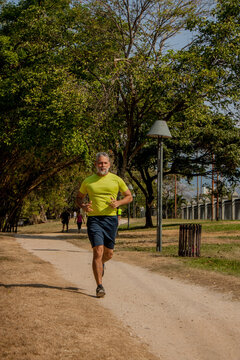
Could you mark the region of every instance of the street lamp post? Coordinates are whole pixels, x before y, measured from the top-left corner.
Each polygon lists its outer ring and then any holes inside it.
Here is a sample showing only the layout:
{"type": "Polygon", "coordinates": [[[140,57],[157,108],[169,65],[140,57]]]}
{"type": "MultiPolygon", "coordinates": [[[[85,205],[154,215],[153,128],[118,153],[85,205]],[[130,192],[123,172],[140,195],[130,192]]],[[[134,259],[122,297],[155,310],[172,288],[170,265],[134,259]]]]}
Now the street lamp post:
{"type": "Polygon", "coordinates": [[[133,195],[133,218],[136,218],[136,205],[135,198],[136,200],[136,195],[133,191],[132,197],[133,195]]]}
{"type": "MultiPolygon", "coordinates": [[[[128,230],[130,227],[130,209],[131,211],[130,207],[130,203],[128,203],[128,230]]],[[[130,183],[128,186],[128,188],[132,193],[133,187],[130,183]]]]}
{"type": "Polygon", "coordinates": [[[130,202],[128,205],[128,227],[127,227],[129,230],[130,226],[130,202]]]}
{"type": "Polygon", "coordinates": [[[157,243],[156,250],[158,251],[162,251],[162,193],[163,171],[163,148],[162,139],[165,138],[170,138],[172,137],[168,127],[166,121],[157,120],[153,125],[147,135],[150,137],[153,137],[158,138],[158,148],[157,155],[158,153],[157,164],[157,243]]]}

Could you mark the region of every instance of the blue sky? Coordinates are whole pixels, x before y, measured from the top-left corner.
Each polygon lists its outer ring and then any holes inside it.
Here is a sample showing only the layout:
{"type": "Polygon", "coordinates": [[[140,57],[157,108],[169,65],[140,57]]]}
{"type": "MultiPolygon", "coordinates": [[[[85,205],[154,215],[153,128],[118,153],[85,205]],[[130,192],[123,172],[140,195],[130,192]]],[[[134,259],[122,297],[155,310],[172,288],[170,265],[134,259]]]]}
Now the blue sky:
{"type": "Polygon", "coordinates": [[[192,39],[194,34],[189,31],[182,31],[180,32],[172,38],[168,40],[168,43],[169,47],[175,50],[179,50],[183,48],[185,46],[190,43],[192,39]]]}

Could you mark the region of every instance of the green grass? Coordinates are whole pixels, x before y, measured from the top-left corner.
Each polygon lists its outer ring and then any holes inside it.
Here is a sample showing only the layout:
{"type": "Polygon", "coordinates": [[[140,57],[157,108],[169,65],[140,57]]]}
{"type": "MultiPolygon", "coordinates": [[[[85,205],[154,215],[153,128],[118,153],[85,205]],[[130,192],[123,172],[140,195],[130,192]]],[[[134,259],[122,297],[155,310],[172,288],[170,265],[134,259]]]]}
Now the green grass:
{"type": "Polygon", "coordinates": [[[179,227],[180,224],[186,224],[197,223],[202,225],[202,231],[207,232],[220,232],[239,231],[240,233],[240,222],[239,220],[233,221],[220,221],[200,220],[192,220],[194,221],[188,220],[177,220],[179,221],[173,220],[169,220],[167,221],[163,221],[163,229],[179,227]]]}
{"type": "Polygon", "coordinates": [[[236,243],[232,242],[234,243],[220,244],[203,244],[201,245],[201,249],[202,255],[208,255],[217,254],[232,253],[239,251],[240,253],[240,243],[236,243]]]}
{"type": "Polygon", "coordinates": [[[233,275],[240,276],[240,243],[232,243],[230,244],[203,244],[201,247],[201,257],[197,258],[186,258],[182,259],[185,265],[192,267],[208,270],[210,270],[233,275]]]}
{"type": "MultiPolygon", "coordinates": [[[[196,220],[172,219],[163,219],[162,228],[164,229],[162,230],[179,229],[180,224],[195,223],[202,224],[202,231],[207,232],[218,232],[223,231],[223,232],[240,231],[240,221],[224,221],[196,220]]],[[[29,233],[60,232],[62,227],[61,220],[50,220],[47,222],[42,224],[30,225],[22,227],[18,227],[18,233],[29,233]]],[[[119,231],[122,232],[129,230],[134,232],[135,231],[147,231],[152,230],[150,229],[145,227],[145,218],[141,218],[139,219],[130,219],[130,225],[128,230],[128,224],[123,224],[119,227],[119,231]]],[[[156,231],[156,217],[152,217],[154,227],[151,229],[156,231]]],[[[70,228],[74,227],[74,229],[77,225],[73,223],[73,218],[70,221],[70,228]]],[[[126,218],[123,220],[127,220],[126,218]]]]}
{"type": "Polygon", "coordinates": [[[222,232],[235,231],[239,231],[240,233],[240,221],[233,221],[230,223],[219,222],[208,223],[210,222],[203,223],[203,230],[206,232],[222,232]]]}
{"type": "Polygon", "coordinates": [[[238,260],[232,260],[216,258],[206,258],[203,257],[199,258],[192,258],[184,259],[185,265],[196,268],[207,270],[215,271],[223,273],[230,274],[228,275],[240,276],[240,261],[238,260]]]}
{"type": "Polygon", "coordinates": [[[145,252],[154,254],[160,257],[172,257],[176,258],[183,263],[186,267],[193,267],[206,270],[215,271],[236,276],[240,276],[240,244],[232,243],[230,244],[202,244],[201,249],[201,257],[178,257],[178,246],[176,245],[163,246],[162,251],[160,252],[156,252],[156,247],[138,246],[120,246],[118,252],[119,250],[126,251],[130,251],[145,252]]]}
{"type": "MultiPolygon", "coordinates": [[[[202,231],[207,232],[223,232],[240,231],[240,220],[232,221],[222,221],[200,220],[196,220],[174,219],[163,219],[162,226],[163,230],[179,228],[180,224],[202,224],[202,231]]],[[[130,219],[129,230],[128,228],[128,224],[121,225],[119,230],[122,231],[130,230],[132,231],[136,230],[149,231],[149,229],[145,228],[145,217],[140,219],[130,219]]],[[[153,221],[154,228],[156,228],[156,217],[152,217],[153,221]]]]}
{"type": "MultiPolygon", "coordinates": [[[[202,244],[201,247],[201,256],[213,256],[226,257],[228,253],[235,257],[238,257],[240,253],[240,244],[238,243],[232,243],[230,244],[202,244]]],[[[140,246],[127,246],[123,244],[125,243],[119,244],[118,242],[118,247],[125,251],[131,251],[152,252],[156,252],[156,247],[140,246]]],[[[176,245],[167,245],[169,246],[164,246],[162,247],[162,251],[158,253],[160,257],[161,256],[176,256],[178,253],[178,246],[176,245]]]]}
{"type": "Polygon", "coordinates": [[[236,235],[237,236],[231,236],[227,235],[229,236],[218,236],[219,239],[236,240],[240,240],[240,236],[236,235]]]}
{"type": "Polygon", "coordinates": [[[174,245],[165,246],[163,247],[161,252],[156,252],[156,246],[152,247],[146,246],[125,246],[127,245],[119,246],[117,243],[117,251],[133,251],[142,252],[155,253],[159,256],[171,256],[173,257],[178,256],[178,247],[174,245]]]}
{"type": "MultiPolygon", "coordinates": [[[[35,233],[39,234],[46,233],[56,233],[61,232],[62,228],[62,225],[61,220],[48,220],[48,222],[40,224],[29,225],[20,227],[18,227],[18,233],[30,234],[35,233]]],[[[73,219],[70,219],[69,227],[72,228],[76,228],[76,224],[74,224],[73,219]]]]}
{"type": "Polygon", "coordinates": [[[127,231],[132,230],[130,231],[138,230],[145,231],[149,231],[149,228],[147,228],[143,225],[134,224],[130,224],[129,229],[128,228],[127,224],[122,224],[124,225],[120,225],[119,230],[121,232],[127,231]]]}
{"type": "Polygon", "coordinates": [[[155,248],[151,247],[147,247],[133,246],[117,246],[116,249],[118,251],[131,251],[148,252],[154,252],[156,251],[155,248]]]}

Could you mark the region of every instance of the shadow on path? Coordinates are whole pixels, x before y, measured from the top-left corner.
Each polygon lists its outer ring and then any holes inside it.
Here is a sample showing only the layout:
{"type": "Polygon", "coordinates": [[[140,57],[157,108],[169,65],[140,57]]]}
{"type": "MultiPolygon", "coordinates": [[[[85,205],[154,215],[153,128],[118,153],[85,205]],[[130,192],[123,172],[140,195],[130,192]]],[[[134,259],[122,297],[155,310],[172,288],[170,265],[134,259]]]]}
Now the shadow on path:
{"type": "Polygon", "coordinates": [[[75,287],[65,287],[53,286],[45,284],[32,283],[26,284],[6,284],[0,283],[0,287],[10,288],[15,287],[23,287],[42,288],[58,290],[73,292],[74,293],[84,295],[89,297],[96,298],[96,296],[83,292],[84,289],[79,288],[75,287]],[[83,291],[80,291],[81,290],[83,291]]]}
{"type": "MultiPolygon", "coordinates": [[[[77,232],[75,235],[67,233],[51,233],[49,234],[15,234],[16,239],[17,238],[34,239],[40,239],[45,240],[43,239],[50,240],[54,240],[65,241],[70,239],[74,239],[79,238],[77,239],[81,240],[81,232],[79,235],[77,232]],[[75,236],[78,235],[78,237],[75,236]],[[80,235],[80,238],[79,236],[80,235]]],[[[86,238],[84,235],[84,239],[86,238]]]]}
{"type": "Polygon", "coordinates": [[[36,248],[31,250],[38,251],[49,251],[64,252],[69,252],[76,253],[85,252],[87,251],[75,250],[68,250],[56,249],[52,249],[48,248],[44,249],[41,248],[41,249],[36,248]]]}

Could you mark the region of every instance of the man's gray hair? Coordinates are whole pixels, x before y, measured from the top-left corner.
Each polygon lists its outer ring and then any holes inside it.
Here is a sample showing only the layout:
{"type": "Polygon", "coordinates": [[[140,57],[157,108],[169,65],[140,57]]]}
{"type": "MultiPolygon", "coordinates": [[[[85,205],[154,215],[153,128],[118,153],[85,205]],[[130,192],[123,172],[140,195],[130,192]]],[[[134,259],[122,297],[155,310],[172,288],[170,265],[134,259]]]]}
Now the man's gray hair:
{"type": "Polygon", "coordinates": [[[96,163],[98,161],[101,156],[107,157],[110,162],[110,158],[109,155],[105,152],[100,152],[96,154],[96,163]]]}

